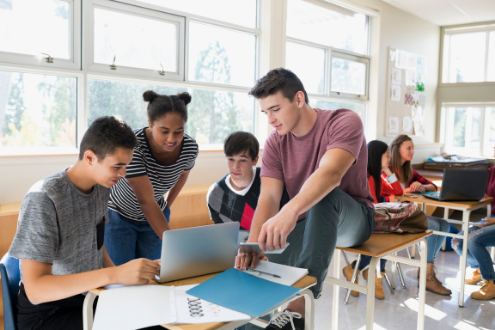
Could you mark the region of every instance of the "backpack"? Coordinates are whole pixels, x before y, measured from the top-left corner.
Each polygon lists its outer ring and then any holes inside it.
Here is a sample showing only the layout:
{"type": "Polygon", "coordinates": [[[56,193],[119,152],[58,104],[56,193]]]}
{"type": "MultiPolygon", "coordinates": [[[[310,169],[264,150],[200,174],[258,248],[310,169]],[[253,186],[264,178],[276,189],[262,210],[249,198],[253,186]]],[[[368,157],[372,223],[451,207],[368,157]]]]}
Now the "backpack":
{"type": "Polygon", "coordinates": [[[409,203],[379,203],[374,205],[375,207],[375,213],[374,217],[375,223],[375,228],[373,233],[418,233],[425,232],[428,228],[428,219],[425,213],[420,210],[415,204],[409,203]]]}

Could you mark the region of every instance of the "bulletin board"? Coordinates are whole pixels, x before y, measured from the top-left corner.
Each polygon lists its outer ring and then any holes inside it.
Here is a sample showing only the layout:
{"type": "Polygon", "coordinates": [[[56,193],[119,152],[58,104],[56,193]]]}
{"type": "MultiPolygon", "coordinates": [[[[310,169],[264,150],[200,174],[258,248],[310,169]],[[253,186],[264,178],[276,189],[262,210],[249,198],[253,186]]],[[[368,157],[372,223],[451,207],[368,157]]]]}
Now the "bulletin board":
{"type": "Polygon", "coordinates": [[[427,63],[425,57],[401,50],[393,48],[389,48],[388,65],[387,90],[386,133],[387,136],[394,136],[402,134],[421,136],[425,136],[425,113],[426,93],[425,88],[427,63]]]}

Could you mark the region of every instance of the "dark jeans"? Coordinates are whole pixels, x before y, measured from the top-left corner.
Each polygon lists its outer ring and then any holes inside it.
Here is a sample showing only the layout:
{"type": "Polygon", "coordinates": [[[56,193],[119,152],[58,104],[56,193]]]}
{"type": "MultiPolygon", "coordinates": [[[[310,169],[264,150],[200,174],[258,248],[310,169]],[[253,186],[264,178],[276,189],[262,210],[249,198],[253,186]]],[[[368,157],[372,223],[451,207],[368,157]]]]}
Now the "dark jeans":
{"type": "Polygon", "coordinates": [[[350,247],[359,245],[368,240],[371,235],[374,228],[374,210],[366,206],[364,202],[357,201],[338,188],[336,188],[315,205],[307,212],[305,229],[302,241],[302,248],[295,267],[308,269],[310,276],[317,278],[317,284],[311,288],[315,298],[319,298],[321,293],[322,287],[336,246],[343,247],[350,247]]]}
{"type": "MultiPolygon", "coordinates": [[[[109,221],[105,228],[104,242],[109,255],[113,262],[118,266],[138,258],[144,258],[152,260],[161,259],[161,254],[162,242],[161,237],[158,237],[150,225],[147,221],[136,221],[129,219],[108,208],[109,221]]],[[[170,210],[168,206],[162,211],[168,222],[170,219],[170,210]]]]}

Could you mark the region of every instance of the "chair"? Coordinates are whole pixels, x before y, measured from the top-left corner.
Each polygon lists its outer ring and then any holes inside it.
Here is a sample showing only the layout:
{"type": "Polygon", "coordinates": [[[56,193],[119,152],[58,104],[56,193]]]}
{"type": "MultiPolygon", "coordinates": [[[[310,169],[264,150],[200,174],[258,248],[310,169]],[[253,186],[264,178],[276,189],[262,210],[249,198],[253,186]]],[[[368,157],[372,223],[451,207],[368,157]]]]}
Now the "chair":
{"type": "Polygon", "coordinates": [[[19,291],[20,275],[19,260],[6,254],[3,257],[0,262],[0,269],[2,288],[3,301],[4,319],[4,325],[5,329],[11,329],[16,330],[17,296],[19,291]]]}
{"type": "MultiPolygon", "coordinates": [[[[392,261],[392,283],[395,283],[395,279],[396,263],[403,263],[415,266],[420,268],[419,293],[418,297],[419,299],[417,327],[418,330],[424,330],[424,324],[425,287],[426,281],[426,244],[425,237],[432,235],[431,231],[417,234],[389,234],[389,238],[385,240],[383,238],[384,234],[372,234],[369,240],[358,246],[346,248],[342,247],[336,247],[337,250],[363,255],[372,256],[370,263],[369,269],[373,270],[379,267],[379,260],[383,258],[392,261]],[[397,252],[414,245],[420,243],[420,248],[421,261],[397,256],[397,252]]],[[[340,254],[336,253],[332,261],[334,265],[333,276],[326,277],[325,282],[338,286],[358,291],[367,295],[366,314],[366,330],[373,329],[375,296],[375,275],[373,271],[368,271],[368,281],[367,286],[356,284],[352,282],[344,281],[338,278],[341,271],[340,266],[340,254]]],[[[334,286],[333,294],[332,315],[332,330],[338,330],[339,288],[334,286]]]]}

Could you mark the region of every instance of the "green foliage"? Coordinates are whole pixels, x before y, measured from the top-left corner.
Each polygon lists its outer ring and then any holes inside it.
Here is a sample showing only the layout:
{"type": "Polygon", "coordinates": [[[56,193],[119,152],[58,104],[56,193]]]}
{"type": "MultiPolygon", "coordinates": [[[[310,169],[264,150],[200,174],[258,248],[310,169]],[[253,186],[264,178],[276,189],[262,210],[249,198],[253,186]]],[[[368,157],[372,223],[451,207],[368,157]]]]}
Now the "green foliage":
{"type": "Polygon", "coordinates": [[[424,92],[425,90],[424,85],[423,83],[417,82],[416,85],[416,91],[424,92]]]}
{"type": "Polygon", "coordinates": [[[13,126],[18,132],[21,128],[21,123],[23,115],[26,110],[24,103],[24,73],[12,75],[12,78],[16,80],[12,82],[7,106],[5,115],[3,131],[3,135],[9,135],[13,134],[13,126]]]}
{"type": "Polygon", "coordinates": [[[175,94],[185,89],[162,86],[111,81],[97,80],[88,80],[88,107],[89,111],[88,118],[88,126],[97,118],[103,116],[114,116],[123,120],[134,129],[141,128],[147,126],[148,122],[146,109],[147,103],[143,101],[142,94],[147,90],[153,90],[160,94],[175,94]]]}
{"type": "MultiPolygon", "coordinates": [[[[242,126],[238,117],[238,109],[234,100],[234,94],[231,92],[219,92],[208,90],[192,90],[192,102],[189,108],[189,119],[186,129],[187,133],[197,140],[198,143],[204,143],[213,144],[222,143],[225,137],[231,132],[241,130],[242,126]]],[[[201,52],[195,68],[195,80],[228,84],[230,83],[230,67],[227,54],[218,41],[215,43],[210,43],[207,49],[201,52]]]]}

